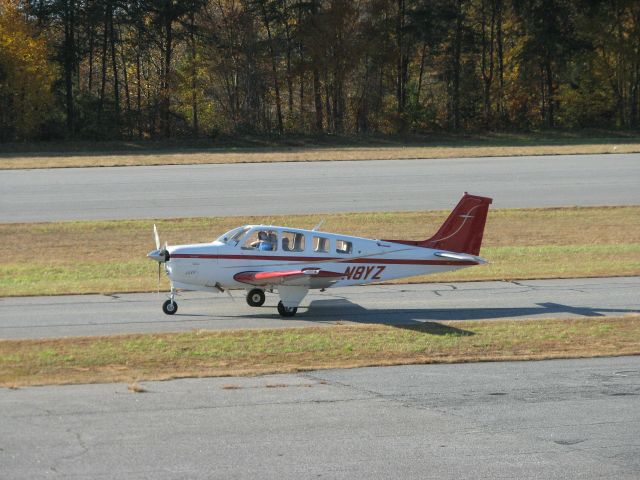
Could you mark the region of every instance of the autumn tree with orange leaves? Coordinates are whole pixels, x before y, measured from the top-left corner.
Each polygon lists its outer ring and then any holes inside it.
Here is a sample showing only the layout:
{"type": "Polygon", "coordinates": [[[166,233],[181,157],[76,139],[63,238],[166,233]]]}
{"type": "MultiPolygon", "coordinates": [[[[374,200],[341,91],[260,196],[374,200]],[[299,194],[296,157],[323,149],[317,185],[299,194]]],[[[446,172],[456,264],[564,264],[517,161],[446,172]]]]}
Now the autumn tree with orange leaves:
{"type": "Polygon", "coordinates": [[[51,89],[55,76],[55,70],[49,62],[46,39],[39,37],[37,29],[31,24],[19,10],[18,0],[0,0],[0,141],[37,136],[38,129],[50,114],[53,98],[51,89]]]}
{"type": "Polygon", "coordinates": [[[0,139],[78,138],[105,139],[196,137],[215,138],[219,135],[342,135],[592,128],[635,130],[640,127],[640,2],[633,0],[373,0],[0,0],[0,139]]]}

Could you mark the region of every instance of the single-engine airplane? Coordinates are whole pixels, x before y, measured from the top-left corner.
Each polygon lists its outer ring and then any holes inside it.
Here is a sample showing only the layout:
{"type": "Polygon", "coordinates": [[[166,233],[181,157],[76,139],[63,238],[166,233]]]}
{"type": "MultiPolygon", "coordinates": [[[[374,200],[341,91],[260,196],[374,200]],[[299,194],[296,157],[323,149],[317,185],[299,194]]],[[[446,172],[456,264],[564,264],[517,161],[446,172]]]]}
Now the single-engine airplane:
{"type": "Polygon", "coordinates": [[[265,292],[277,292],[280,298],[277,308],[281,317],[292,317],[310,289],[325,289],[330,287],[359,285],[418,275],[436,273],[487,263],[479,254],[488,210],[493,199],[466,193],[434,236],[423,241],[370,239],[318,231],[267,225],[248,225],[237,227],[209,243],[160,247],[158,232],[154,224],[155,249],[146,256],[163,266],[171,284],[169,299],[162,306],[164,313],[174,315],[178,308],[175,298],[177,290],[195,290],[211,292],[223,292],[227,290],[247,290],[246,301],[250,306],[259,307],[265,303],[265,292]]]}

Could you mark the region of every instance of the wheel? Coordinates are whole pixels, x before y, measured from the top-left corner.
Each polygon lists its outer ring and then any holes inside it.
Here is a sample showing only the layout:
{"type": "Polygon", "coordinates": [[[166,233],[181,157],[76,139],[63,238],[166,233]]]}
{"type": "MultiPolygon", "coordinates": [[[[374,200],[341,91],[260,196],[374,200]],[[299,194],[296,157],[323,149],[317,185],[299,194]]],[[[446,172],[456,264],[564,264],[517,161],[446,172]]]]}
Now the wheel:
{"type": "Polygon", "coordinates": [[[249,306],[255,307],[259,307],[263,305],[265,301],[265,295],[263,290],[259,289],[253,289],[249,291],[246,297],[246,300],[249,306]]]}
{"type": "Polygon", "coordinates": [[[173,300],[167,300],[163,303],[162,308],[164,313],[168,315],[172,315],[176,313],[178,309],[178,307],[177,303],[173,300]]]}
{"type": "Polygon", "coordinates": [[[282,317],[292,317],[296,314],[297,310],[297,307],[285,307],[281,301],[278,304],[277,308],[279,313],[282,317]]]}

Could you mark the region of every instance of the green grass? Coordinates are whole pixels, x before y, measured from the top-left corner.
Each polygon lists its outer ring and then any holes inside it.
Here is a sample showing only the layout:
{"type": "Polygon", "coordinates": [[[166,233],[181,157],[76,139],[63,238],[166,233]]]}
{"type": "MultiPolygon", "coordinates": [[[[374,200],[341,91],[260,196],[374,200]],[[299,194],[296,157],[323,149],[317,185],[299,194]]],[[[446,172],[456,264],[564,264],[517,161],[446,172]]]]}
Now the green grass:
{"type": "MultiPolygon", "coordinates": [[[[521,247],[497,247],[484,249],[482,254],[491,260],[491,264],[475,269],[467,269],[456,272],[437,275],[439,281],[487,280],[510,280],[536,278],[564,278],[585,277],[630,276],[640,274],[640,243],[633,244],[597,245],[560,245],[521,247]]],[[[416,281],[432,281],[433,276],[416,277],[416,281]]]]}
{"type": "MultiPolygon", "coordinates": [[[[640,273],[640,244],[617,245],[585,245],[529,247],[497,247],[484,249],[482,254],[492,262],[488,265],[461,270],[456,272],[420,276],[401,279],[396,282],[413,283],[451,281],[508,280],[539,278],[563,278],[617,276],[632,276],[640,273]]],[[[75,293],[104,293],[153,291],[157,290],[157,266],[145,258],[116,264],[81,262],[74,265],[57,265],[45,267],[12,263],[6,263],[1,266],[0,289],[3,296],[52,295],[75,293]]],[[[168,290],[168,281],[163,274],[161,281],[161,289],[168,290]]]]}
{"type": "Polygon", "coordinates": [[[163,334],[149,334],[33,340],[0,341],[0,385],[14,387],[25,385],[153,380],[183,377],[244,375],[377,365],[589,357],[608,355],[631,355],[640,353],[640,316],[612,318],[596,317],[587,319],[553,320],[457,321],[404,326],[366,325],[284,329],[209,331],[163,334]]]}
{"type": "MultiPolygon", "coordinates": [[[[600,207],[490,210],[481,253],[491,264],[449,273],[413,278],[409,281],[434,281],[545,278],[640,275],[640,206],[625,207],[600,207]]],[[[39,295],[155,291],[157,287],[157,265],[145,257],[153,247],[152,220],[128,220],[23,224],[0,224],[0,242],[3,246],[3,260],[0,264],[0,296],[39,295]]],[[[256,217],[222,217],[163,220],[156,221],[162,240],[168,240],[171,244],[210,241],[225,231],[245,223],[266,223],[311,228],[324,218],[323,230],[377,238],[423,239],[434,232],[450,212],[386,212],[374,213],[256,217]]],[[[168,289],[168,283],[163,274],[161,288],[168,289]]]]}

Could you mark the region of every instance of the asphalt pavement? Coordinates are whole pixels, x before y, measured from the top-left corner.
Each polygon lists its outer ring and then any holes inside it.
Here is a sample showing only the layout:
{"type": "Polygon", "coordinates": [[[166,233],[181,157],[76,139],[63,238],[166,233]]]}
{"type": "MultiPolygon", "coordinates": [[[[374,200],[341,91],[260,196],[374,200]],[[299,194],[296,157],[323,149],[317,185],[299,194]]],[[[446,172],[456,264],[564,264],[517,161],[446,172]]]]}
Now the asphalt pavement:
{"type": "MultiPolygon", "coordinates": [[[[191,379],[140,383],[147,393],[131,393],[124,384],[86,385],[0,389],[0,479],[78,478],[141,479],[317,478],[496,479],[640,479],[640,356],[602,359],[409,366],[328,371],[248,378],[191,379]]],[[[494,197],[494,208],[576,205],[640,205],[640,154],[465,159],[139,167],[0,171],[0,222],[282,214],[355,211],[451,209],[464,191],[494,197]]],[[[368,286],[311,293],[294,319],[282,320],[275,311],[276,297],[270,295],[264,308],[248,308],[241,294],[230,297],[190,293],[179,298],[179,313],[171,318],[159,310],[164,297],[151,294],[0,298],[0,339],[217,329],[332,325],[338,323],[406,324],[442,320],[578,317],[639,313],[640,276],[620,278],[368,286]]]]}
{"type": "Polygon", "coordinates": [[[357,287],[330,288],[325,292],[311,291],[304,301],[296,316],[290,319],[282,319],[276,312],[277,296],[268,294],[264,307],[252,308],[246,304],[243,291],[234,291],[232,299],[225,294],[185,293],[177,299],[179,307],[178,314],[169,317],[160,311],[165,295],[149,294],[86,295],[0,298],[0,339],[101,335],[144,332],[187,331],[197,329],[275,328],[286,327],[325,326],[350,323],[406,324],[446,320],[487,320],[538,318],[592,317],[640,313],[640,277],[618,277],[559,280],[532,280],[512,282],[475,282],[424,284],[372,285],[357,287]]]}
{"type": "Polygon", "coordinates": [[[245,215],[257,215],[442,209],[450,210],[465,191],[494,198],[494,208],[640,204],[640,154],[507,157],[374,161],[355,161],[134,167],[76,168],[29,170],[0,170],[0,223],[20,222],[245,215]]]}
{"type": "Polygon", "coordinates": [[[11,390],[0,388],[0,479],[80,478],[103,479],[226,479],[255,478],[280,480],[318,478],[345,479],[582,479],[640,479],[640,356],[596,359],[442,365],[425,365],[309,372],[304,374],[238,378],[189,379],[140,383],[147,393],[132,393],[122,384],[34,387],[11,390]]]}

